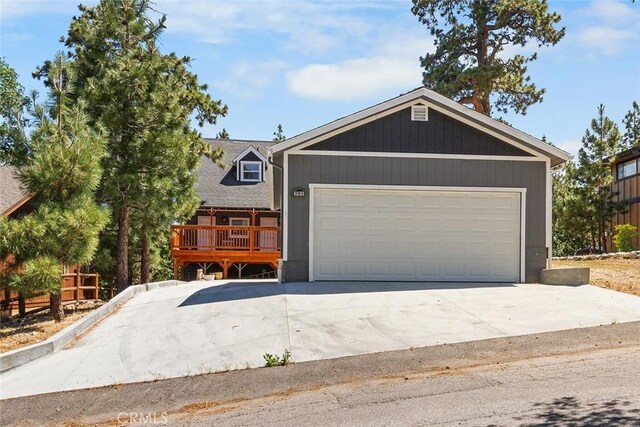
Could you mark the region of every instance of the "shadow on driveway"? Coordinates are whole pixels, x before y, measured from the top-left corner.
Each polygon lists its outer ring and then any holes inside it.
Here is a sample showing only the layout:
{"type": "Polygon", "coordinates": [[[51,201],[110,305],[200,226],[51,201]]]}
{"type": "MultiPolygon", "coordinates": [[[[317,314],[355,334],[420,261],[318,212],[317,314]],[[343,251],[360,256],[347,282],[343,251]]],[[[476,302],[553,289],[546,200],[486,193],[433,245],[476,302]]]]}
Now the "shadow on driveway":
{"type": "MultiPolygon", "coordinates": [[[[581,402],[574,397],[563,397],[549,402],[533,404],[540,412],[533,415],[534,421],[523,422],[520,426],[570,426],[575,427],[636,426],[640,425],[640,409],[633,409],[632,402],[624,400],[610,400],[599,402],[581,402]]],[[[522,417],[515,417],[514,421],[520,421],[522,417]]]]}
{"type": "Polygon", "coordinates": [[[314,282],[288,283],[280,284],[273,282],[252,282],[239,280],[224,284],[211,286],[197,291],[184,300],[178,307],[182,307],[195,305],[260,298],[287,294],[292,295],[318,295],[389,292],[420,291],[425,290],[448,289],[487,288],[500,287],[514,287],[513,283],[479,283],[471,282],[467,283],[453,282],[314,282]]]}

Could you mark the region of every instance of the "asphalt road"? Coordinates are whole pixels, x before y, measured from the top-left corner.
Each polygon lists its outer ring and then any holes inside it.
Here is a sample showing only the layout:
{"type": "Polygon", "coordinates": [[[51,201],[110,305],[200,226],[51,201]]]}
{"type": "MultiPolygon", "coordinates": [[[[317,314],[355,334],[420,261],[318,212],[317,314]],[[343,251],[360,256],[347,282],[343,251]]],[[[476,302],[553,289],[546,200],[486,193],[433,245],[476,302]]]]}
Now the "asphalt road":
{"type": "Polygon", "coordinates": [[[256,425],[317,426],[346,425],[353,426],[404,425],[448,425],[481,426],[505,425],[640,426],[640,346],[579,355],[565,356],[449,372],[437,375],[413,376],[397,379],[358,382],[290,395],[231,403],[210,408],[190,409],[189,413],[177,413],[167,416],[168,425],[216,426],[221,425],[256,425]]]}
{"type": "MultiPolygon", "coordinates": [[[[288,366],[234,371],[30,396],[0,401],[0,426],[16,426],[207,425],[431,425],[565,425],[569,426],[640,425],[640,321],[530,335],[492,339],[297,363],[288,366]]],[[[0,381],[0,388],[9,385],[0,381]]]]}

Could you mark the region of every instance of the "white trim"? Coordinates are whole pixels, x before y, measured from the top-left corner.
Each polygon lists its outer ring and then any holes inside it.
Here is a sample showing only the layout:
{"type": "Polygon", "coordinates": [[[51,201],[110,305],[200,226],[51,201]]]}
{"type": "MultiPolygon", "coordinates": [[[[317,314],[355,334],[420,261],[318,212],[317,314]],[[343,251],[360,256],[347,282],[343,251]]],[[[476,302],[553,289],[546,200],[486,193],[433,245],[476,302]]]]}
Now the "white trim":
{"type": "Polygon", "coordinates": [[[552,194],[552,180],[550,160],[546,160],[545,193],[545,229],[545,239],[547,251],[546,256],[547,256],[547,260],[546,264],[548,269],[552,268],[553,243],[552,236],[552,223],[553,219],[552,206],[553,201],[552,194]]]}
{"type": "MultiPolygon", "coordinates": [[[[458,114],[456,118],[488,133],[492,133],[491,129],[499,130],[509,136],[532,146],[540,150],[544,153],[553,155],[565,161],[571,158],[570,154],[562,150],[529,135],[461,105],[445,97],[425,88],[419,88],[408,93],[324,125],[312,130],[296,136],[278,144],[272,146],[272,152],[276,153],[293,147],[336,131],[343,132],[356,123],[360,125],[392,113],[402,107],[417,103],[424,99],[440,104],[458,114]],[[489,128],[479,127],[479,123],[489,128]]],[[[451,111],[438,108],[429,102],[429,106],[450,116],[451,111]]],[[[512,143],[517,141],[508,141],[512,143]]]]}
{"type": "Polygon", "coordinates": [[[288,213],[289,193],[288,170],[288,157],[289,155],[286,151],[283,155],[283,193],[281,196],[283,198],[282,203],[282,213],[281,211],[282,219],[282,254],[281,254],[283,261],[288,261],[288,226],[289,222],[288,213]]]}
{"type": "MultiPolygon", "coordinates": [[[[239,176],[238,180],[242,182],[262,182],[264,179],[264,175],[263,171],[264,167],[264,162],[260,161],[240,161],[237,167],[239,176]],[[258,179],[247,179],[243,177],[244,171],[244,165],[258,165],[258,172],[259,176],[258,179]]],[[[254,173],[256,171],[246,171],[250,173],[254,173]]]]}
{"type": "Polygon", "coordinates": [[[521,161],[533,161],[544,162],[549,160],[541,157],[525,156],[480,155],[458,154],[422,153],[388,152],[343,151],[324,150],[304,150],[300,151],[293,151],[288,154],[297,155],[311,155],[334,156],[367,157],[411,158],[442,159],[477,160],[521,161]]]}
{"type": "Polygon", "coordinates": [[[526,189],[522,189],[521,196],[520,214],[521,218],[520,237],[520,282],[525,284],[526,278],[526,247],[525,243],[526,239],[526,189]]]}
{"type": "Polygon", "coordinates": [[[266,163],[267,161],[266,157],[261,153],[260,154],[259,150],[252,145],[250,145],[246,148],[233,159],[232,162],[234,164],[239,160],[240,160],[246,156],[249,152],[253,152],[262,162],[266,163]]]}
{"type": "MultiPolygon", "coordinates": [[[[320,186],[316,184],[309,184],[310,191],[309,208],[309,234],[308,238],[309,244],[309,251],[308,268],[309,282],[314,282],[313,271],[313,261],[314,235],[313,231],[314,223],[314,207],[315,189],[320,186]]],[[[325,187],[320,187],[321,188],[327,188],[325,187]]]]}
{"type": "MultiPolygon", "coordinates": [[[[313,283],[313,246],[314,238],[313,234],[314,216],[314,201],[316,189],[340,189],[363,190],[392,190],[415,191],[434,191],[457,192],[469,192],[520,193],[520,271],[520,282],[525,283],[526,253],[526,188],[506,187],[470,187],[448,186],[417,186],[395,185],[371,185],[349,184],[326,184],[310,183],[309,218],[309,281],[313,283]]],[[[285,151],[285,160],[287,155],[285,151]]]]}

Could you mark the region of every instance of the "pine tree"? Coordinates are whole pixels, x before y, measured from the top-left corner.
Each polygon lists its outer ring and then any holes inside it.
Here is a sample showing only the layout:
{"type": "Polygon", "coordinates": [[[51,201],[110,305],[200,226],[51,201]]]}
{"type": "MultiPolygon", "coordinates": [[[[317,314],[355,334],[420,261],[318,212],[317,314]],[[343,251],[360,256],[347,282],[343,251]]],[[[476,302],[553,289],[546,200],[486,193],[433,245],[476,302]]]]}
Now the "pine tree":
{"type": "Polygon", "coordinates": [[[273,133],[273,141],[281,142],[285,140],[286,139],[286,135],[285,137],[282,124],[278,124],[277,127],[276,132],[273,133]]]}
{"type": "Polygon", "coordinates": [[[613,201],[615,195],[610,186],[612,178],[608,159],[614,156],[620,149],[621,136],[618,127],[605,113],[605,107],[601,104],[598,108],[598,116],[593,119],[582,140],[583,147],[579,151],[577,165],[569,178],[575,180],[576,190],[576,195],[582,203],[581,207],[574,212],[575,216],[584,222],[586,231],[593,247],[606,253],[604,234],[607,224],[615,213],[623,209],[622,205],[613,201]]]}
{"type": "Polygon", "coordinates": [[[622,122],[625,128],[625,132],[623,136],[623,148],[640,147],[640,108],[638,102],[634,101],[631,108],[625,116],[622,122]]]}
{"type": "Polygon", "coordinates": [[[223,139],[227,140],[230,139],[230,136],[226,128],[224,128],[216,134],[216,138],[219,139],[223,139]]]}
{"type": "MultiPolygon", "coordinates": [[[[189,71],[190,58],[160,52],[156,43],[165,28],[165,16],[154,22],[150,17],[150,2],[146,0],[102,0],[94,7],[80,6],[81,15],[72,20],[65,43],[70,50],[77,76],[76,97],[87,101],[91,125],[105,129],[108,135],[107,154],[103,161],[104,175],[99,188],[99,195],[102,202],[111,206],[113,214],[111,229],[117,234],[115,238],[105,235],[102,243],[101,262],[110,263],[110,244],[115,244],[115,279],[118,290],[122,290],[131,282],[129,249],[130,237],[138,235],[143,243],[170,226],[172,222],[185,212],[192,211],[198,201],[189,185],[193,186],[192,175],[203,153],[218,162],[222,157],[222,150],[213,148],[204,142],[200,134],[191,129],[190,120],[193,115],[199,125],[215,124],[217,117],[226,115],[227,107],[207,94],[207,86],[199,83],[196,75],[189,71]],[[150,209],[164,210],[156,215],[151,215],[150,209]]],[[[150,258],[150,244],[142,244],[145,260],[150,258]]]]}
{"type": "Polygon", "coordinates": [[[509,46],[524,46],[528,43],[536,43],[539,47],[557,44],[565,34],[565,28],[557,29],[553,26],[562,20],[560,14],[548,12],[547,0],[413,0],[412,12],[425,24],[435,38],[436,52],[420,58],[423,69],[423,82],[426,87],[463,104],[470,105],[477,111],[491,116],[492,106],[503,114],[512,109],[515,113],[525,114],[528,107],[541,101],[545,90],[538,89],[527,74],[527,64],[537,59],[537,53],[526,56],[517,54],[505,59],[505,48],[509,46]]]}
{"type": "Polygon", "coordinates": [[[31,148],[26,134],[26,130],[29,126],[29,121],[27,113],[28,109],[31,104],[30,98],[25,95],[24,88],[18,81],[18,76],[14,69],[2,58],[0,58],[0,164],[10,164],[18,166],[26,162],[30,154],[31,148]]]}
{"type": "Polygon", "coordinates": [[[10,285],[23,295],[29,295],[37,291],[47,291],[51,297],[51,312],[56,321],[61,321],[64,316],[60,291],[62,264],[84,265],[90,261],[98,244],[98,235],[106,223],[108,212],[94,202],[94,193],[100,180],[101,174],[100,161],[104,153],[105,140],[101,134],[88,126],[82,103],[70,103],[72,73],[63,55],[59,53],[53,62],[49,63],[45,84],[49,89],[49,114],[39,120],[39,125],[30,136],[31,152],[26,164],[19,169],[19,178],[33,197],[34,212],[19,219],[3,219],[0,223],[0,254],[13,253],[15,264],[24,263],[24,270],[11,270],[10,285]]]}

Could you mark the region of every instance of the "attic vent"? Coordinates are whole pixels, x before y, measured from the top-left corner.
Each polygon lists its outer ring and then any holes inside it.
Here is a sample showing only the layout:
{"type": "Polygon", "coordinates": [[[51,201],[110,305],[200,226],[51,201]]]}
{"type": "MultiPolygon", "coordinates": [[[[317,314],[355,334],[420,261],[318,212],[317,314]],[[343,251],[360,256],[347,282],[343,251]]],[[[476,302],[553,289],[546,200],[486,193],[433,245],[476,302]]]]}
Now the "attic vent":
{"type": "Polygon", "coordinates": [[[415,121],[428,121],[428,110],[426,105],[423,105],[419,104],[417,105],[413,105],[411,110],[412,116],[412,120],[415,121]]]}

